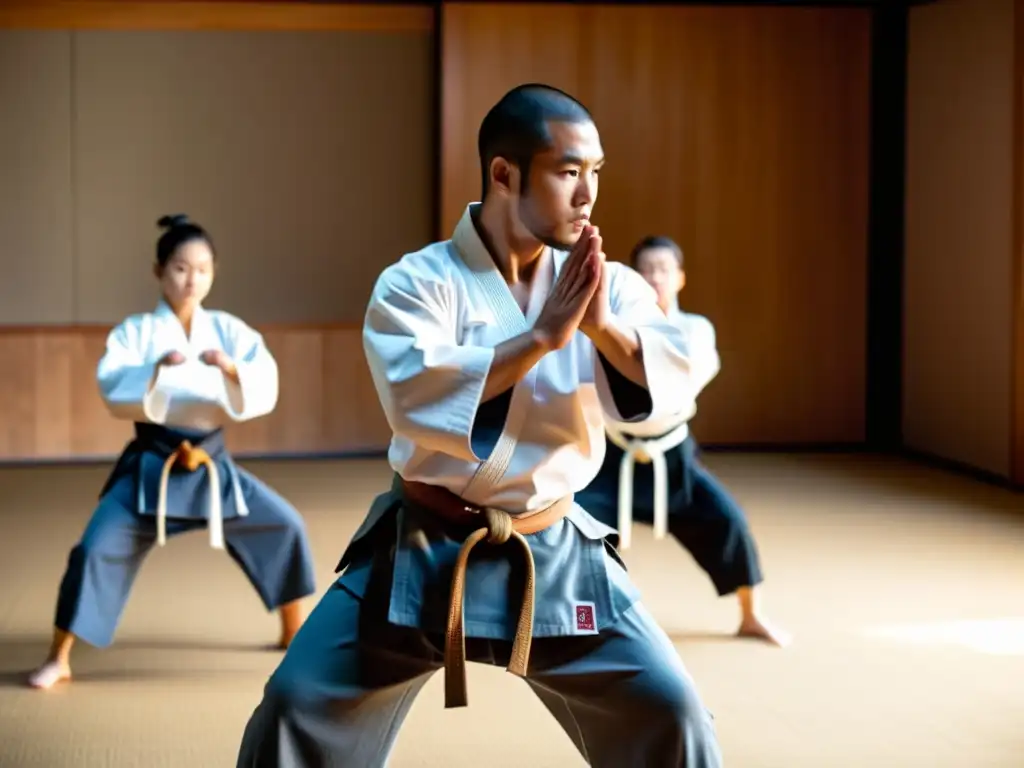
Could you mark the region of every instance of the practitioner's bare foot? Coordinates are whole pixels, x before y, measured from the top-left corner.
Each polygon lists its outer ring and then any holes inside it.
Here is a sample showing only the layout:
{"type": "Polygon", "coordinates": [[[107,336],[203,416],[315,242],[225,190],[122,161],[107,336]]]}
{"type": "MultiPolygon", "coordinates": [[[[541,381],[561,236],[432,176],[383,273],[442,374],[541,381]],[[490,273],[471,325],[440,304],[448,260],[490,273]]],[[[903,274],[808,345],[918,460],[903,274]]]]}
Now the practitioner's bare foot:
{"type": "Polygon", "coordinates": [[[762,618],[758,605],[758,595],[754,587],[741,587],[737,591],[741,612],[741,623],[737,633],[738,637],[757,639],[778,647],[784,647],[790,644],[791,638],[788,634],[770,624],[762,618]]]}
{"type": "Polygon", "coordinates": [[[62,682],[71,682],[71,669],[68,661],[56,660],[49,660],[35,670],[29,675],[27,683],[30,687],[41,690],[47,690],[62,682]]]}
{"type": "Polygon", "coordinates": [[[30,687],[42,690],[47,690],[59,683],[71,680],[70,653],[76,639],[74,635],[69,632],[55,628],[49,654],[45,662],[29,675],[27,682],[30,687]]]}
{"type": "Polygon", "coordinates": [[[755,615],[744,617],[737,632],[738,637],[756,639],[781,648],[789,645],[793,639],[788,634],[755,615]]]}

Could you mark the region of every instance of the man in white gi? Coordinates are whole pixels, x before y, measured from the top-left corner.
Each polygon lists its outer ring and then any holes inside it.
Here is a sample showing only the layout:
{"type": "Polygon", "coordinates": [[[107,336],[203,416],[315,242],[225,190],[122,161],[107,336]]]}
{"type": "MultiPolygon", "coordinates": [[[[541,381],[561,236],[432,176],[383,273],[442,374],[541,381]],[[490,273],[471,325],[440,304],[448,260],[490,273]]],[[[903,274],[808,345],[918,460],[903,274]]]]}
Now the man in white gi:
{"type": "MultiPolygon", "coordinates": [[[[587,488],[576,494],[576,501],[601,522],[616,525],[622,502],[634,520],[653,522],[659,503],[666,512],[667,530],[691,553],[721,596],[736,594],[740,609],[739,636],[759,639],[778,646],[788,645],[789,636],[764,618],[756,592],[763,579],[758,548],[743,510],[719,480],[698,459],[699,448],[688,426],[696,412],[697,397],[721,370],[715,328],[707,318],[680,310],[678,298],[686,282],[682,249],[668,237],[654,236],[642,239],[631,252],[630,263],[655,290],[660,309],[686,335],[690,367],[690,388],[678,394],[678,412],[664,419],[635,424],[606,422],[609,440],[602,468],[587,488]],[[620,496],[624,477],[628,493],[620,496]]],[[[619,530],[625,546],[628,532],[619,530]]]]}
{"type": "Polygon", "coordinates": [[[386,268],[374,288],[363,327],[366,354],[393,436],[388,457],[396,475],[392,490],[378,497],[339,563],[342,574],[307,620],[271,679],[243,735],[238,767],[383,767],[414,698],[432,672],[445,667],[447,707],[466,705],[465,660],[504,665],[523,678],[563,726],[589,764],[603,768],[718,768],[722,761],[712,721],[674,647],[643,605],[614,550],[615,533],[574,504],[573,495],[593,479],[605,455],[604,417],[637,423],[675,410],[691,375],[685,338],[658,308],[654,292],[635,271],[604,260],[599,232],[589,224],[604,156],[598,132],[588,111],[570,96],[546,85],[525,85],[508,92],[486,116],[479,132],[484,202],[468,206],[450,241],[435,243],[386,268]]]}

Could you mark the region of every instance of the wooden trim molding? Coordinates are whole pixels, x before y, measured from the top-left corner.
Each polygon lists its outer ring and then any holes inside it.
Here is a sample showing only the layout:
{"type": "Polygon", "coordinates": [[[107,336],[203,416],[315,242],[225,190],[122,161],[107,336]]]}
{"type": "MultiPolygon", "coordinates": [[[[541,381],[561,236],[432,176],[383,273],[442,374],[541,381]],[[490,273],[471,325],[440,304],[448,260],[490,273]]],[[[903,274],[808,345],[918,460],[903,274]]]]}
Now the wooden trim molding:
{"type": "Polygon", "coordinates": [[[394,32],[432,32],[434,25],[434,9],[428,4],[391,5],[382,3],[244,2],[198,2],[190,0],[107,1],[97,2],[86,0],[7,0],[0,3],[0,28],[167,30],[256,30],[394,32]]]}

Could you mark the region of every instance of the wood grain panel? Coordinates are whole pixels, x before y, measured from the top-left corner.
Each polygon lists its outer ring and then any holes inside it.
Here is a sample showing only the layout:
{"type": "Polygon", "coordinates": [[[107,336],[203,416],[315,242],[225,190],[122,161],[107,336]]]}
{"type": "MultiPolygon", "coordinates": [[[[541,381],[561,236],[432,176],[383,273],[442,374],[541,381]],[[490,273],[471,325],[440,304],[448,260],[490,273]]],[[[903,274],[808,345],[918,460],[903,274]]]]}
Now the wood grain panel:
{"type": "MultiPolygon", "coordinates": [[[[116,455],[131,436],[131,425],[110,418],[97,392],[94,375],[109,330],[104,326],[39,329],[0,329],[0,359],[4,359],[6,373],[0,380],[0,461],[18,461],[106,458],[116,455]]],[[[271,416],[228,429],[228,443],[239,456],[327,454],[385,450],[391,435],[380,408],[364,358],[359,327],[331,327],[283,327],[263,329],[264,337],[280,368],[281,391],[278,406],[271,416]]]]}
{"type": "Polygon", "coordinates": [[[905,447],[1005,478],[1011,476],[1012,416],[1014,366],[1013,215],[1013,152],[1015,129],[1013,122],[1013,0],[987,0],[975,3],[938,3],[912,9],[909,17],[908,44],[903,333],[903,437],[905,447]]]}
{"type": "Polygon", "coordinates": [[[1012,252],[1012,298],[1013,328],[1011,402],[1010,479],[1017,487],[1024,486],[1024,0],[1014,0],[1013,101],[1013,129],[1012,252]]]}
{"type": "Polygon", "coordinates": [[[832,8],[682,7],[445,3],[442,16],[443,63],[441,229],[449,234],[466,204],[480,196],[476,133],[486,110],[511,86],[528,81],[548,82],[579,96],[594,112],[608,158],[595,215],[611,258],[624,259],[633,243],[648,233],[669,234],[686,250],[689,283],[682,300],[686,310],[708,315],[718,328],[724,371],[703,397],[696,431],[706,443],[861,442],[864,436],[869,115],[870,13],[864,9],[832,8]]]}
{"type": "Polygon", "coordinates": [[[93,2],[86,0],[5,0],[0,6],[0,27],[81,29],[272,30],[312,31],[327,30],[412,32],[430,31],[433,27],[433,10],[427,5],[407,5],[292,2],[193,2],[185,0],[171,0],[135,2],[120,0],[93,2]]]}
{"type": "Polygon", "coordinates": [[[0,234],[0,261],[3,276],[0,280],[0,323],[44,324],[65,321],[74,316],[74,199],[71,182],[73,162],[71,133],[72,97],[71,33],[57,30],[0,30],[0,234]]]}
{"type": "Polygon", "coordinates": [[[220,255],[221,274],[212,298],[220,306],[256,324],[300,323],[318,325],[361,321],[374,280],[387,265],[430,239],[435,225],[433,37],[423,33],[99,31],[75,32],[73,63],[75,110],[71,130],[74,148],[75,313],[58,319],[66,323],[114,323],[130,313],[151,309],[153,281],[150,265],[159,214],[185,211],[211,231],[220,255]]]}

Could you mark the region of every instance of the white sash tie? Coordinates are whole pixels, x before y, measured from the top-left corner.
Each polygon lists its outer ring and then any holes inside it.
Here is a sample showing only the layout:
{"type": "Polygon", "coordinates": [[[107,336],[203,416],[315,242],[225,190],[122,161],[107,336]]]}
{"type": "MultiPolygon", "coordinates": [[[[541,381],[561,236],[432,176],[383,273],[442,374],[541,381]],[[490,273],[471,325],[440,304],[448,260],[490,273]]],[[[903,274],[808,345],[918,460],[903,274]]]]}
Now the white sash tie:
{"type": "MultiPolygon", "coordinates": [[[[175,465],[181,466],[191,473],[204,466],[208,470],[209,494],[208,524],[211,548],[224,550],[225,546],[221,494],[221,477],[215,462],[206,451],[193,445],[185,440],[166,460],[161,472],[156,513],[157,533],[157,546],[164,546],[166,541],[167,497],[170,474],[175,465]]],[[[232,477],[236,507],[239,515],[244,516],[249,513],[236,477],[232,477]]]]}
{"type": "Polygon", "coordinates": [[[619,548],[624,550],[630,547],[633,515],[634,465],[636,461],[653,464],[654,483],[653,526],[655,539],[664,539],[668,529],[668,480],[665,453],[681,444],[689,434],[688,424],[685,422],[665,435],[652,439],[628,437],[611,424],[606,422],[606,431],[610,440],[625,452],[620,465],[619,482],[618,516],[619,548]]]}

